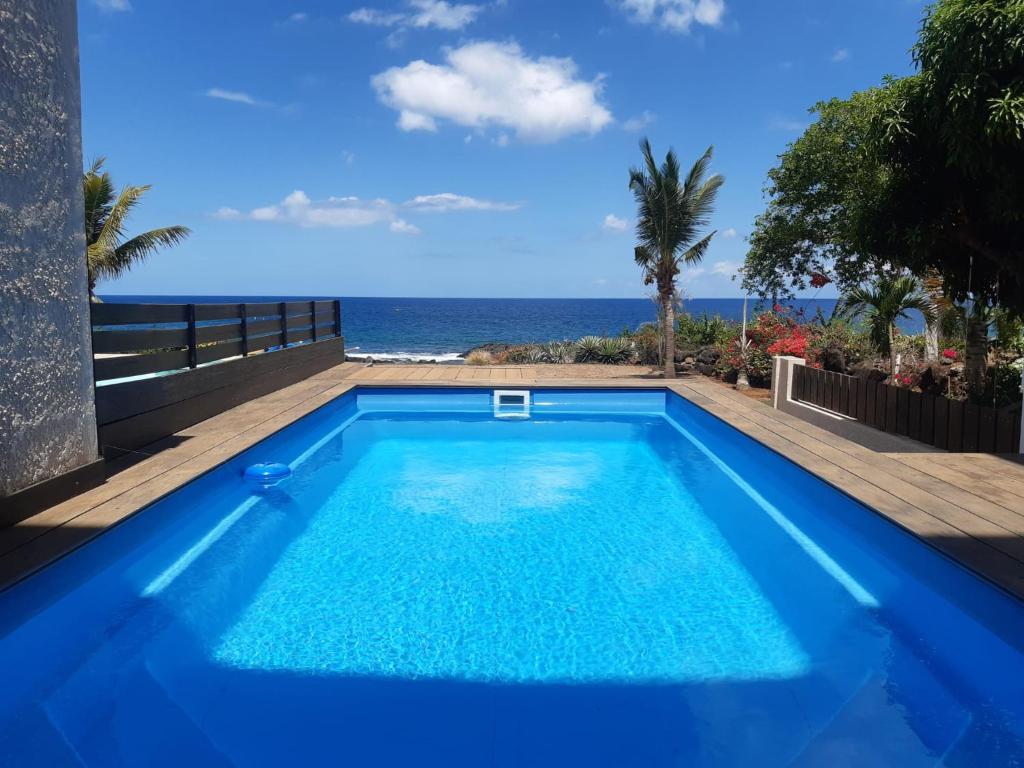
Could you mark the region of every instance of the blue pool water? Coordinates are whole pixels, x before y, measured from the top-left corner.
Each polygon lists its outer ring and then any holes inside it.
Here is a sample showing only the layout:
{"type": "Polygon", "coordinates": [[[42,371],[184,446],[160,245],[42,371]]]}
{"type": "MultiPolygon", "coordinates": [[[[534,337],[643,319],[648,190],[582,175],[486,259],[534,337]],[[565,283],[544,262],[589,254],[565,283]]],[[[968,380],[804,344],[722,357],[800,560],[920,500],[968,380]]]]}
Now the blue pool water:
{"type": "Polygon", "coordinates": [[[491,391],[362,389],[351,392],[0,595],[0,765],[171,765],[1024,766],[1024,607],[878,516],[672,393],[534,390],[530,419],[495,419],[491,391]],[[262,460],[288,463],[294,474],[275,488],[259,489],[243,480],[244,468],[262,460]]]}

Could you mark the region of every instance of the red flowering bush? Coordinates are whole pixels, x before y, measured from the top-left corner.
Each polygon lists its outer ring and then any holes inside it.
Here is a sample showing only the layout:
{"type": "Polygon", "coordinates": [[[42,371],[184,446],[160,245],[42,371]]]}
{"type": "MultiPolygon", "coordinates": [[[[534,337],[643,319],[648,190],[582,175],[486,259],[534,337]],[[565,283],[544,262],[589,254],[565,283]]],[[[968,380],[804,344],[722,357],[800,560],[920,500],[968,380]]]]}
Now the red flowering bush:
{"type": "Polygon", "coordinates": [[[957,351],[952,348],[947,348],[942,351],[942,357],[947,360],[951,361],[955,361],[957,357],[957,351]]]}
{"type": "Polygon", "coordinates": [[[794,325],[783,335],[767,346],[767,352],[772,355],[785,355],[805,358],[809,339],[805,328],[800,325],[794,325]]]}

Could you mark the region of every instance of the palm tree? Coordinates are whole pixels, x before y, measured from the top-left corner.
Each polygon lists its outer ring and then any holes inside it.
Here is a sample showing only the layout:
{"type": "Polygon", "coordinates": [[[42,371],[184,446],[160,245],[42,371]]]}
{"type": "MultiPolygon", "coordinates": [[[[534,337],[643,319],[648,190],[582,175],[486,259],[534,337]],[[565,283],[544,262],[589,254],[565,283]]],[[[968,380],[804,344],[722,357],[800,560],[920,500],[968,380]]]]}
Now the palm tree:
{"type": "Polygon", "coordinates": [[[83,176],[83,187],[85,206],[85,225],[89,287],[90,297],[95,300],[94,291],[98,279],[115,279],[160,248],[179,243],[190,234],[190,230],[182,225],[155,229],[125,240],[125,222],[130,212],[139,202],[150,186],[125,186],[119,194],[115,192],[109,173],[101,170],[105,158],[97,158],[83,176]]]}
{"type": "Polygon", "coordinates": [[[866,325],[872,341],[892,368],[892,352],[898,319],[908,317],[907,312],[913,310],[921,312],[927,324],[935,323],[935,310],[932,302],[923,291],[915,278],[905,275],[884,275],[879,277],[873,285],[854,288],[844,296],[841,303],[843,313],[848,317],[860,317],[866,325]]]}
{"type": "Polygon", "coordinates": [[[682,264],[694,264],[701,261],[715,232],[698,239],[698,230],[706,226],[710,218],[718,191],[725,179],[718,174],[705,179],[714,149],[710,147],[681,180],[679,160],[671,148],[660,168],[656,162],[649,142],[645,137],[640,144],[645,167],[631,169],[629,185],[638,205],[637,238],[639,243],[635,248],[635,261],[643,269],[645,285],[655,284],[664,324],[665,374],[667,378],[675,378],[675,347],[674,340],[676,280],[682,264]]]}

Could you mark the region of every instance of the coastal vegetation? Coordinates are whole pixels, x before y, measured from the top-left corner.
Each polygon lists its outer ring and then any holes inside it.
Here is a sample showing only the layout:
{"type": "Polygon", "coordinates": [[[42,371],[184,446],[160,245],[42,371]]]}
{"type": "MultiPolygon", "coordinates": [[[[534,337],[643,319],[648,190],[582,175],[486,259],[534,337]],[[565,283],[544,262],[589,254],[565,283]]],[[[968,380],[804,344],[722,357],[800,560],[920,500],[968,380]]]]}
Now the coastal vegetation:
{"type": "Polygon", "coordinates": [[[127,186],[117,193],[109,173],[103,169],[104,158],[98,158],[83,175],[83,191],[85,207],[85,229],[89,295],[95,301],[95,286],[100,279],[115,279],[158,250],[182,242],[190,233],[190,229],[180,225],[158,228],[130,237],[126,235],[126,221],[130,213],[141,201],[151,185],[127,186]]]}
{"type": "Polygon", "coordinates": [[[895,345],[888,316],[899,293],[929,321],[922,348],[926,363],[939,363],[939,326],[961,325],[964,390],[974,402],[989,402],[1001,377],[999,362],[1014,346],[999,348],[1000,334],[990,333],[997,317],[1014,321],[1024,314],[1024,117],[1024,3],[1001,0],[940,0],[926,10],[919,39],[911,52],[918,72],[905,78],[887,78],[880,86],[814,105],[814,123],[780,156],[778,165],[768,173],[766,209],[756,220],[744,269],[744,288],[776,302],[801,290],[835,284],[849,308],[863,313],[874,348],[888,360],[895,345]],[[924,290],[907,290],[914,279],[924,290]]]}
{"type": "Polygon", "coordinates": [[[722,175],[707,176],[713,152],[711,147],[696,161],[683,179],[677,154],[670,148],[661,166],[657,163],[649,141],[645,137],[640,144],[644,162],[642,166],[630,170],[629,188],[633,193],[637,206],[635,261],[643,269],[644,285],[654,285],[659,306],[659,323],[662,329],[664,348],[664,370],[666,378],[674,378],[676,374],[674,353],[675,307],[678,298],[677,278],[683,265],[700,263],[716,232],[702,235],[700,231],[709,223],[718,191],[724,182],[722,175]]]}

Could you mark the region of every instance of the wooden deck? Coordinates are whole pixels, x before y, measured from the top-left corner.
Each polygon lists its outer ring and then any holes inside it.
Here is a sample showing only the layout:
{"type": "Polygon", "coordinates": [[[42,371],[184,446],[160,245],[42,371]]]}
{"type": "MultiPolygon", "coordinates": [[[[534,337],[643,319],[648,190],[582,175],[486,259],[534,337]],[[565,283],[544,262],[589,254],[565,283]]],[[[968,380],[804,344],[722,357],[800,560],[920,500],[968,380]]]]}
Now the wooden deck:
{"type": "MultiPolygon", "coordinates": [[[[862,425],[864,441],[855,428],[843,438],[702,377],[693,377],[669,383],[672,390],[827,481],[1019,597],[1024,598],[1024,465],[1008,458],[977,454],[949,454],[885,434],[881,444],[878,431],[862,425]]],[[[375,365],[347,363],[218,415],[148,448],[146,452],[113,462],[108,483],[0,532],[0,586],[6,586],[49,562],[356,385],[444,386],[509,385],[620,387],[662,387],[665,383],[650,369],[609,366],[517,366],[375,365]]]]}

